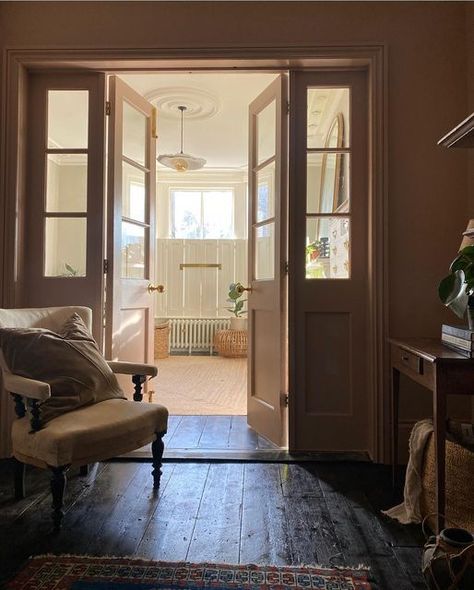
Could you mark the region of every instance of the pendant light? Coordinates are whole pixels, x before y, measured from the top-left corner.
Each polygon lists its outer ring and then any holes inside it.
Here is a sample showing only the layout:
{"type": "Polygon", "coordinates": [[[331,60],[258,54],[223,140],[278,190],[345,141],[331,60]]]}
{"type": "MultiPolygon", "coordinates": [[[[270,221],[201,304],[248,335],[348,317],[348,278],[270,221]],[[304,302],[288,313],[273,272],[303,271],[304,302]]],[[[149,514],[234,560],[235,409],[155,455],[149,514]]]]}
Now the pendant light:
{"type": "Polygon", "coordinates": [[[188,108],[185,106],[177,106],[181,113],[181,147],[179,153],[158,155],[157,161],[165,166],[180,172],[184,172],[188,170],[196,170],[202,168],[206,163],[206,159],[195,157],[189,154],[184,153],[183,149],[184,139],[184,113],[188,108]]]}

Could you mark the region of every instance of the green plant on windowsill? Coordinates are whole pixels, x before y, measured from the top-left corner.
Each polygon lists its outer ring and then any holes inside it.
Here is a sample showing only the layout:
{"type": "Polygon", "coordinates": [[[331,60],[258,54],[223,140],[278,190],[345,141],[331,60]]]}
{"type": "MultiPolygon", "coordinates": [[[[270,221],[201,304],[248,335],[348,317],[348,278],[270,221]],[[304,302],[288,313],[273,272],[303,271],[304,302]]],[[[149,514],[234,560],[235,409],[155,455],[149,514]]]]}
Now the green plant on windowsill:
{"type": "Polygon", "coordinates": [[[440,283],[438,289],[439,296],[442,302],[456,314],[459,318],[463,319],[467,311],[468,324],[470,329],[474,329],[474,245],[470,245],[461,250],[450,266],[450,274],[443,279],[440,283]]]}
{"type": "Polygon", "coordinates": [[[78,270],[74,268],[70,265],[68,263],[64,263],[65,271],[62,276],[69,277],[76,277],[78,274],[78,270]]]}
{"type": "Polygon", "coordinates": [[[243,297],[244,289],[242,283],[239,282],[235,283],[230,283],[229,288],[227,303],[232,303],[232,307],[226,307],[234,316],[238,318],[247,313],[247,311],[243,309],[244,304],[247,300],[241,299],[242,295],[243,297]]]}

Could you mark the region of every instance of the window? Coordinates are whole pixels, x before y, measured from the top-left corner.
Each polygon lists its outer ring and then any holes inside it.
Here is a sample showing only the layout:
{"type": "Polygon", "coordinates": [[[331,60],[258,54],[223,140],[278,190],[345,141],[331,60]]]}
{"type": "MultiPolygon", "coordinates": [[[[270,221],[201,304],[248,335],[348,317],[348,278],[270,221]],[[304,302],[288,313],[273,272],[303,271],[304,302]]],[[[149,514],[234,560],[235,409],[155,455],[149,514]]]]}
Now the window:
{"type": "Polygon", "coordinates": [[[205,189],[201,190],[191,189],[172,189],[170,194],[171,200],[171,224],[170,237],[178,239],[231,239],[235,238],[234,223],[234,191],[230,189],[205,189]]]}

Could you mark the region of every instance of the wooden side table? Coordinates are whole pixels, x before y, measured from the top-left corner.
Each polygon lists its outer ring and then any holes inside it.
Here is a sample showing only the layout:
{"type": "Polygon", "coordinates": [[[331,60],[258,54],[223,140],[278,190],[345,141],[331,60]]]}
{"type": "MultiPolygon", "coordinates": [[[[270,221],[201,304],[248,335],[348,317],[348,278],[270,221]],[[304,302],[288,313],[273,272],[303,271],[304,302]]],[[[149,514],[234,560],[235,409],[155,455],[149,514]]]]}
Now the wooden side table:
{"type": "Polygon", "coordinates": [[[436,477],[435,504],[437,512],[437,533],[443,528],[445,509],[445,467],[446,415],[447,395],[474,395],[474,360],[466,357],[444,346],[439,339],[417,338],[402,339],[393,338],[389,339],[391,347],[392,401],[392,469],[393,481],[395,485],[395,472],[398,461],[398,424],[400,372],[433,392],[433,414],[436,467],[436,477]]]}

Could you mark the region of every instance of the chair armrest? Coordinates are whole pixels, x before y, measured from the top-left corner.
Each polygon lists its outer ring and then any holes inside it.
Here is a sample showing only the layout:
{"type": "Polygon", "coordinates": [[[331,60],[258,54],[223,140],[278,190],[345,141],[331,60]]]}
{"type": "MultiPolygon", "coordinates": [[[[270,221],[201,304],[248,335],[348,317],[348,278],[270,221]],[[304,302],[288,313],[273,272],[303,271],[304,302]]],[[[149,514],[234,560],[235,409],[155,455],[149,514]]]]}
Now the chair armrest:
{"type": "Polygon", "coordinates": [[[157,367],[153,365],[147,364],[130,362],[120,361],[107,361],[108,365],[114,373],[130,375],[141,375],[153,377],[157,376],[157,367]]]}
{"type": "Polygon", "coordinates": [[[44,382],[35,380],[10,373],[6,371],[3,371],[3,380],[5,389],[10,392],[16,394],[32,399],[43,401],[51,397],[51,392],[50,385],[44,382]]]}

